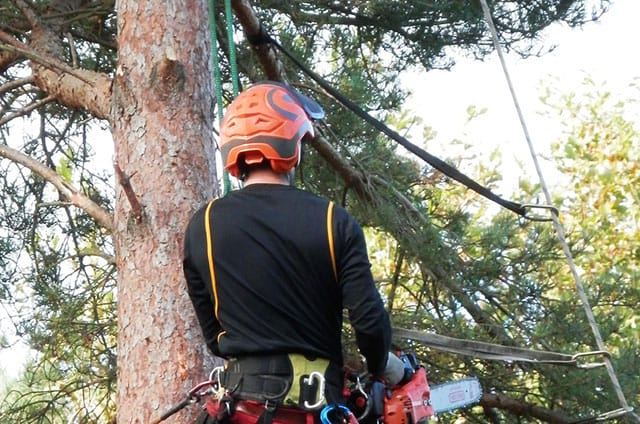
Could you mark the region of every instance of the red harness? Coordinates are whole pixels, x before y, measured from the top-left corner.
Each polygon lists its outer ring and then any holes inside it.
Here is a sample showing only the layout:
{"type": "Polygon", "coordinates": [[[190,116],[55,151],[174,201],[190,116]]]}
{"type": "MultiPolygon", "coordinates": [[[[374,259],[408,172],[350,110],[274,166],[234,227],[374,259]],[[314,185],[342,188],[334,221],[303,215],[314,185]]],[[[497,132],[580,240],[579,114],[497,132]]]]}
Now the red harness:
{"type": "MultiPolygon", "coordinates": [[[[206,402],[206,410],[210,416],[219,418],[221,422],[226,422],[232,424],[256,424],[265,412],[269,413],[268,409],[261,403],[249,400],[239,400],[233,401],[233,405],[230,410],[226,410],[225,403],[209,397],[206,402]]],[[[272,411],[271,424],[320,424],[319,413],[306,411],[300,409],[288,408],[280,406],[272,411]]]]}

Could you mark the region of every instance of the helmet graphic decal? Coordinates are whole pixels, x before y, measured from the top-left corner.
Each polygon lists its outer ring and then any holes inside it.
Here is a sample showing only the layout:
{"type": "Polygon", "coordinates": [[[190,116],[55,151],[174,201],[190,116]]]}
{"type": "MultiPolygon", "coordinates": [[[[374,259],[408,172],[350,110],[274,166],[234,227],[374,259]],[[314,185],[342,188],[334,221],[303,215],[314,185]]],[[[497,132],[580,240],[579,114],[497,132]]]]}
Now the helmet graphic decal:
{"type": "Polygon", "coordinates": [[[288,111],[280,107],[274,100],[274,96],[280,92],[282,95],[282,99],[291,103],[294,104],[296,103],[290,97],[289,93],[281,93],[282,90],[275,88],[268,92],[267,96],[267,100],[273,109],[275,110],[286,118],[290,120],[296,120],[296,114],[288,111]]]}

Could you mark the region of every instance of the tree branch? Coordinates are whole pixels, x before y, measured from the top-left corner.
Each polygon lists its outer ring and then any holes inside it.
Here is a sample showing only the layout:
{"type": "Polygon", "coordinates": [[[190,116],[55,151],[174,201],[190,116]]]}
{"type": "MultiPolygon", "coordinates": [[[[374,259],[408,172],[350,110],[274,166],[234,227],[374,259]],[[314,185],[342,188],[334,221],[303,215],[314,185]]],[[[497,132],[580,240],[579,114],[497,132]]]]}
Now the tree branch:
{"type": "Polygon", "coordinates": [[[83,108],[88,110],[99,119],[108,119],[110,115],[111,86],[112,80],[104,74],[84,69],[75,69],[55,58],[50,57],[17,40],[5,32],[0,30],[0,49],[12,53],[22,55],[35,64],[39,65],[44,68],[39,70],[34,69],[34,79],[40,89],[53,96],[61,103],[72,108],[83,108]]]}
{"type": "Polygon", "coordinates": [[[145,215],[143,206],[140,203],[137,196],[134,191],[130,181],[130,177],[124,173],[117,162],[114,162],[114,168],[116,177],[119,183],[122,187],[129,202],[131,207],[131,212],[134,218],[137,223],[141,223],[145,215]]]}
{"type": "Polygon", "coordinates": [[[52,102],[57,99],[53,96],[49,96],[45,98],[32,103],[28,106],[21,109],[16,112],[11,114],[4,118],[0,119],[0,126],[1,126],[18,117],[27,115],[37,108],[41,106],[52,102]]]}
{"type": "Polygon", "coordinates": [[[84,210],[108,231],[113,231],[113,218],[108,212],[99,205],[69,184],[59,175],[55,171],[21,152],[6,145],[0,144],[0,156],[22,165],[39,175],[56,187],[62,195],[74,205],[84,210]]]}
{"type": "Polygon", "coordinates": [[[24,85],[33,83],[34,81],[33,77],[28,77],[24,78],[20,78],[6,83],[1,86],[0,87],[0,96],[1,96],[10,91],[24,85]]]}
{"type": "MultiPolygon", "coordinates": [[[[260,63],[268,79],[276,81],[284,81],[285,77],[284,68],[276,55],[275,50],[271,44],[267,43],[252,44],[260,63]]],[[[262,31],[261,21],[257,17],[249,0],[232,0],[232,7],[244,31],[248,38],[259,38],[262,31]]]]}
{"type": "Polygon", "coordinates": [[[81,71],[73,68],[66,64],[55,59],[47,57],[41,54],[27,45],[17,40],[5,32],[0,29],[0,40],[5,44],[0,44],[0,49],[10,52],[20,54],[33,62],[51,69],[55,69],[59,71],[67,73],[89,84],[92,83],[91,79],[85,77],[81,71]]]}
{"type": "Polygon", "coordinates": [[[503,395],[486,393],[481,396],[480,405],[485,408],[496,408],[509,411],[520,417],[527,416],[538,419],[542,421],[554,424],[565,424],[575,421],[561,413],[537,406],[537,405],[508,397],[503,395]]]}

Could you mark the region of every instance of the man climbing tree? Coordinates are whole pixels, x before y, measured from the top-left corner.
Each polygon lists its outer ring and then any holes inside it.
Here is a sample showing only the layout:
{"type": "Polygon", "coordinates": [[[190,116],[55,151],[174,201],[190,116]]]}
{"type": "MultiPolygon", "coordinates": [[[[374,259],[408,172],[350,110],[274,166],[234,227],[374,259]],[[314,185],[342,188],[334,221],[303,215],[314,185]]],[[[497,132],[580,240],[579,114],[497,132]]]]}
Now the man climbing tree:
{"type": "MultiPolygon", "coordinates": [[[[228,359],[221,382],[231,396],[216,405],[217,409],[232,411],[248,407],[246,401],[258,402],[256,413],[230,414],[231,422],[250,424],[271,411],[274,420],[286,421],[280,412],[297,413],[303,421],[308,414],[310,420],[326,405],[345,404],[342,347],[342,310],[347,308],[359,349],[365,358],[368,371],[393,387],[404,378],[404,364],[391,352],[391,332],[390,321],[374,282],[362,229],[352,216],[333,203],[291,186],[304,146],[315,134],[312,118],[322,119],[325,113],[316,102],[283,84],[264,82],[253,86],[240,94],[230,105],[221,126],[220,146],[226,170],[244,182],[244,188],[203,206],[191,221],[185,237],[184,269],[190,295],[208,346],[213,353],[228,359]],[[300,382],[314,373],[319,377],[305,385],[300,382]]],[[[218,417],[220,410],[209,412],[212,417],[218,417]]]]}

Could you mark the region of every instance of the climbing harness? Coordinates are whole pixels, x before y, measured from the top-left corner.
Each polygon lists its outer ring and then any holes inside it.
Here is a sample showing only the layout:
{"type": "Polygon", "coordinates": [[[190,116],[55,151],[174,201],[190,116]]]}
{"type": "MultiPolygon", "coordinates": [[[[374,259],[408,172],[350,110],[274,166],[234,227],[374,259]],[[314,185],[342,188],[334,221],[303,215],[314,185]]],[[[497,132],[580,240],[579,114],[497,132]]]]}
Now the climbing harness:
{"type": "Polygon", "coordinates": [[[323,358],[308,359],[305,355],[294,353],[240,357],[229,359],[223,372],[219,374],[219,380],[221,385],[226,388],[232,388],[231,392],[240,399],[246,399],[262,402],[269,402],[274,405],[286,407],[294,407],[302,410],[317,411],[328,403],[325,397],[325,376],[329,371],[330,361],[323,358]]]}
{"type": "MultiPolygon", "coordinates": [[[[186,397],[157,418],[151,421],[151,424],[158,424],[188,406],[203,401],[201,407],[202,413],[197,422],[201,424],[357,424],[398,424],[419,423],[434,415],[434,410],[429,402],[430,390],[425,368],[415,359],[413,354],[400,353],[401,357],[409,355],[413,358],[407,365],[412,371],[410,378],[401,385],[389,387],[366,372],[367,383],[363,383],[358,375],[349,372],[349,378],[340,377],[344,384],[340,390],[346,404],[333,402],[328,404],[323,401],[315,404],[298,402],[298,406],[283,404],[284,391],[272,399],[251,390],[263,384],[245,386],[247,381],[241,377],[236,379],[241,372],[236,363],[227,362],[224,367],[217,367],[209,374],[209,379],[198,384],[188,392],[186,397]],[[225,386],[228,381],[236,382],[235,387],[225,386]],[[354,412],[356,408],[360,414],[356,417],[354,412]]],[[[259,357],[255,357],[245,368],[247,372],[243,375],[249,379],[257,377],[262,370],[276,371],[280,365],[272,360],[261,361],[259,357]]],[[[317,371],[294,378],[302,382],[307,378],[307,383],[324,391],[324,375],[317,371]]],[[[307,361],[306,367],[299,363],[296,367],[299,372],[306,373],[318,365],[311,361],[307,361]]],[[[269,376],[264,374],[265,382],[269,376]]]]}
{"type": "MultiPolygon", "coordinates": [[[[533,144],[510,77],[502,51],[497,33],[489,7],[486,0],[480,0],[483,12],[492,36],[493,42],[504,73],[530,152],[546,201],[551,204],[552,200],[539,164],[533,144]]],[[[585,313],[598,347],[602,352],[607,350],[599,330],[591,307],[571,252],[565,237],[564,229],[555,212],[551,217],[570,268],[578,294],[582,302],[585,313]]],[[[627,402],[609,356],[604,356],[603,361],[622,410],[640,424],[640,417],[633,412],[633,408],[627,402]]]]}
{"type": "MultiPolygon", "coordinates": [[[[225,418],[238,414],[240,424],[246,422],[262,424],[314,424],[309,415],[321,410],[326,414],[329,409],[324,396],[325,384],[324,374],[318,371],[312,371],[306,376],[290,377],[300,382],[295,386],[301,396],[312,396],[314,403],[307,398],[295,398],[295,403],[304,407],[300,408],[286,404],[292,386],[290,382],[267,377],[261,380],[256,378],[259,374],[249,372],[244,375],[230,371],[235,365],[227,363],[225,367],[220,366],[213,369],[208,379],[190,389],[186,397],[151,422],[151,424],[157,424],[169,418],[186,407],[200,402],[205,399],[204,412],[217,423],[223,423],[225,418]],[[285,382],[279,392],[272,396],[261,390],[275,382],[278,386],[280,381],[285,382]],[[225,388],[226,383],[230,384],[230,389],[225,388]]],[[[296,358],[289,359],[298,372],[306,372],[314,367],[314,361],[305,361],[301,359],[302,355],[290,355],[296,358]]],[[[265,372],[272,369],[273,361],[263,361],[257,358],[249,363],[249,367],[258,373],[263,367],[265,372]]]]}

